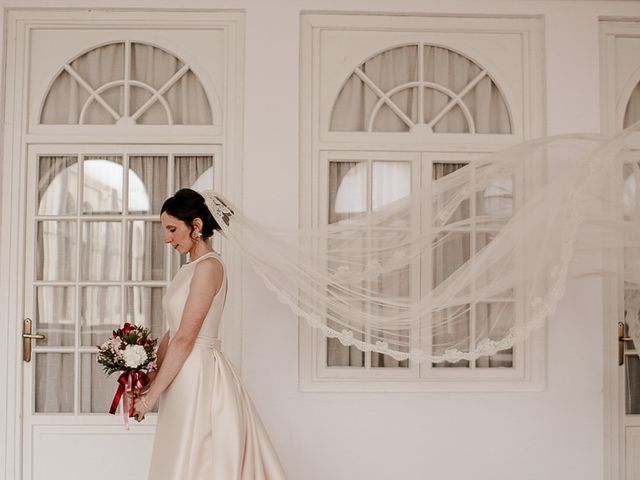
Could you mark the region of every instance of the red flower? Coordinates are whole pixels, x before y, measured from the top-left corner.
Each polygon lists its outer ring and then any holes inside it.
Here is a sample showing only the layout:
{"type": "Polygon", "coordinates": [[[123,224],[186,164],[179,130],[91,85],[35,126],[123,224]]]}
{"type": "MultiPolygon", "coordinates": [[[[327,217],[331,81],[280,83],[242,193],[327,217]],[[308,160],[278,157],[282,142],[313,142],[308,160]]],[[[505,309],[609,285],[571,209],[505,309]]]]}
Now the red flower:
{"type": "Polygon", "coordinates": [[[122,328],[122,330],[123,334],[127,335],[128,334],[133,330],[133,326],[129,323],[125,323],[122,328]]]}

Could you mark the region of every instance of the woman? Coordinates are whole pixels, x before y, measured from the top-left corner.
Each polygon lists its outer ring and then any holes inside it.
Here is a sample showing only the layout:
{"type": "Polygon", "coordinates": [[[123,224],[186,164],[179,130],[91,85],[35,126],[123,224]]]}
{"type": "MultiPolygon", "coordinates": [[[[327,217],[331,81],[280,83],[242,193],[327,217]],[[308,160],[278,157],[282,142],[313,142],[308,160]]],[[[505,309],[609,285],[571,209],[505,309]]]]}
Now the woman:
{"type": "Polygon", "coordinates": [[[227,291],[227,282],[224,264],[212,247],[211,238],[215,230],[221,230],[200,194],[190,189],[182,189],[164,202],[161,212],[165,243],[169,243],[181,254],[189,254],[189,263],[182,266],[168,286],[162,303],[170,329],[161,339],[158,351],[159,369],[148,389],[136,399],[134,416],[140,422],[159,400],[159,411],[149,480],[259,480],[277,480],[285,478],[276,454],[252,403],[230,363],[221,352],[218,331],[227,291]]]}

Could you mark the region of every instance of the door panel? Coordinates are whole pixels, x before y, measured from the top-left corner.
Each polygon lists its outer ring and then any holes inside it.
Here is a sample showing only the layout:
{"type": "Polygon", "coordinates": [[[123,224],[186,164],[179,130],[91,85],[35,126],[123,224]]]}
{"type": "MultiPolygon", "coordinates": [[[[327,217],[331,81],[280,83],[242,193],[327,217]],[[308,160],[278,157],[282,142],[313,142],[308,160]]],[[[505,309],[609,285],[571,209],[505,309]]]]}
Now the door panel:
{"type": "Polygon", "coordinates": [[[128,433],[121,428],[102,426],[89,429],[84,427],[56,425],[40,425],[34,428],[34,436],[33,455],[40,460],[34,464],[33,478],[50,480],[55,479],[71,479],[90,478],[94,480],[112,480],[116,478],[124,480],[138,480],[147,478],[148,468],[148,460],[150,458],[154,428],[149,426],[141,426],[128,433]],[[73,455],[73,462],[60,461],[68,457],[71,451],[73,455]],[[127,468],[121,468],[124,463],[127,468]]]}
{"type": "Polygon", "coordinates": [[[107,415],[116,386],[116,376],[107,377],[96,362],[96,346],[104,342],[113,330],[126,321],[150,327],[153,336],[160,337],[165,331],[161,302],[166,285],[184,260],[164,244],[159,214],[161,202],[157,197],[182,187],[216,188],[219,148],[211,146],[155,146],[129,145],[125,148],[106,145],[40,145],[29,150],[30,185],[27,206],[27,250],[25,284],[25,314],[35,321],[35,332],[47,338],[34,342],[32,361],[24,364],[24,439],[25,479],[86,478],[113,478],[113,458],[125,458],[128,478],[144,478],[148,464],[155,418],[151,415],[144,425],[133,425],[130,432],[124,431],[122,415],[107,415]],[[65,155],[55,153],[64,149],[65,155]]]}

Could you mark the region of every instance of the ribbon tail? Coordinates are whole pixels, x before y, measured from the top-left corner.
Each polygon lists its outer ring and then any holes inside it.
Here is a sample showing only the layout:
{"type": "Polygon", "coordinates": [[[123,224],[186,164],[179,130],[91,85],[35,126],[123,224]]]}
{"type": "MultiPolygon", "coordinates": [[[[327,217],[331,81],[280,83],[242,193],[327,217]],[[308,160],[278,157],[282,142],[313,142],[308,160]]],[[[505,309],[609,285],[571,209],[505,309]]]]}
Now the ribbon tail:
{"type": "Polygon", "coordinates": [[[124,421],[125,429],[128,430],[130,429],[129,422],[129,408],[128,404],[129,402],[128,395],[123,395],[122,400],[123,404],[123,408],[122,409],[124,421]]]}
{"type": "MultiPolygon", "coordinates": [[[[128,412],[128,417],[133,417],[134,413],[134,409],[135,401],[134,397],[132,394],[130,401],[128,412]]],[[[127,390],[132,393],[133,393],[133,380],[132,376],[128,376],[128,381],[127,390]]]]}
{"type": "Polygon", "coordinates": [[[110,408],[109,413],[111,414],[115,414],[118,404],[120,401],[125,391],[125,387],[123,384],[119,383],[118,387],[114,395],[110,408]]]}

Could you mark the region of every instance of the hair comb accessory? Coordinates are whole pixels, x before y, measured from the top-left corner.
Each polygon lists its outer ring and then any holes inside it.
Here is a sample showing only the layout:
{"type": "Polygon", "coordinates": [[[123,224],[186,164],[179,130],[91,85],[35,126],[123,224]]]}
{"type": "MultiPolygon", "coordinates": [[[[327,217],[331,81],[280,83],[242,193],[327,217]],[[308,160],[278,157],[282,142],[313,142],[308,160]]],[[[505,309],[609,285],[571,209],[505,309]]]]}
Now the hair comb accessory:
{"type": "Polygon", "coordinates": [[[224,223],[228,227],[230,219],[234,212],[230,209],[220,195],[212,191],[206,191],[201,193],[205,199],[205,202],[215,219],[220,224],[224,223]]]}

